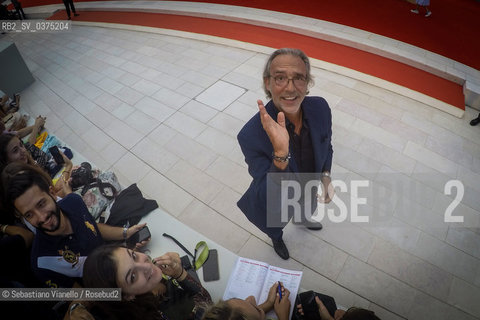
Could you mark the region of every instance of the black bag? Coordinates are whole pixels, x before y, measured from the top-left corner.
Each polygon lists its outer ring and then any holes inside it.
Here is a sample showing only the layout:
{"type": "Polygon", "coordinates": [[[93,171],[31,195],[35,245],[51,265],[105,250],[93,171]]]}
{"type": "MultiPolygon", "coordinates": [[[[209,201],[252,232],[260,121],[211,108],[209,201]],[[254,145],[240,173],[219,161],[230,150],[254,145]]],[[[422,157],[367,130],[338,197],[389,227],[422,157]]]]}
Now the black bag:
{"type": "Polygon", "coordinates": [[[131,226],[139,223],[142,218],[157,208],[158,208],[158,204],[155,200],[145,199],[135,183],[125,189],[117,195],[113,204],[110,210],[110,215],[105,223],[114,226],[124,226],[128,224],[131,226]]]}
{"type": "Polygon", "coordinates": [[[318,296],[327,309],[332,318],[337,308],[334,298],[329,296],[318,293],[311,290],[298,294],[296,298],[294,311],[292,315],[292,320],[301,320],[305,319],[312,320],[321,320],[321,318],[318,310],[318,306],[315,300],[315,296],[318,296]],[[304,313],[303,317],[295,306],[302,303],[302,308],[304,313]]]}

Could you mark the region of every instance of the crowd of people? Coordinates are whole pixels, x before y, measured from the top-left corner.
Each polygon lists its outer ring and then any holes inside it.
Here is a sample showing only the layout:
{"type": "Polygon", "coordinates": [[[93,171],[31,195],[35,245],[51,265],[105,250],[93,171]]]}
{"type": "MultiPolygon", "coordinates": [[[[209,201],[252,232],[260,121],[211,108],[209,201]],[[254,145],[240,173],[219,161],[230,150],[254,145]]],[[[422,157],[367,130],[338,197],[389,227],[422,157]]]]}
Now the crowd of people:
{"type": "MultiPolygon", "coordinates": [[[[39,135],[45,128],[47,118],[38,116],[32,126],[16,130],[4,128],[0,138],[1,194],[2,192],[0,227],[2,252],[12,252],[12,259],[1,267],[8,269],[1,273],[2,287],[99,288],[122,288],[122,301],[76,301],[60,304],[33,304],[26,308],[19,308],[20,304],[11,303],[17,315],[32,316],[41,311],[55,319],[161,319],[165,320],[188,319],[223,319],[264,320],[266,313],[273,311],[280,320],[288,320],[291,308],[295,308],[295,319],[379,319],[372,311],[355,307],[347,310],[327,309],[320,295],[315,297],[313,309],[302,304],[302,299],[292,307],[288,298],[290,293],[280,282],[273,285],[266,300],[259,305],[253,297],[213,302],[208,291],[186,271],[178,253],[171,252],[152,258],[141,250],[150,239],[137,243],[133,249],[125,246],[126,240],[146,225],[141,223],[123,227],[98,222],[78,193],[72,192],[72,159],[63,153],[59,171],[51,171],[47,154],[41,153],[36,143],[39,135]]],[[[251,185],[238,204],[249,220],[272,239],[274,249],[282,259],[289,259],[288,249],[282,239],[282,230],[288,221],[281,221],[280,225],[271,226],[266,216],[276,214],[277,204],[267,204],[267,176],[271,173],[317,173],[324,191],[314,202],[329,202],[334,196],[330,175],[333,153],[331,142],[332,128],[330,108],[325,100],[319,97],[306,97],[313,82],[308,58],[301,50],[285,48],[276,51],[268,58],[263,75],[264,89],[270,101],[265,105],[258,99],[259,113],[250,120],[239,133],[238,140],[253,179],[251,185]]],[[[19,96],[11,100],[2,98],[2,111],[18,112],[19,96]]],[[[320,230],[323,226],[303,214],[299,223],[312,230],[320,230]]],[[[281,193],[278,188],[273,188],[279,199],[281,193]]]]}

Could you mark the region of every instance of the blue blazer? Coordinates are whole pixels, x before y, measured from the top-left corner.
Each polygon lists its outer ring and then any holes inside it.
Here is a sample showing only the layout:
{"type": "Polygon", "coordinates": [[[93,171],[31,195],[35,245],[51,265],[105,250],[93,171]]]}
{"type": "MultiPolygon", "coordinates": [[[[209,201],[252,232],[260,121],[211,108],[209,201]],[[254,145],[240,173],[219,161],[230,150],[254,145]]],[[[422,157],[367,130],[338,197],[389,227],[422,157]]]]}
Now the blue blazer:
{"type": "MultiPolygon", "coordinates": [[[[253,179],[249,187],[245,193],[237,203],[238,206],[248,219],[253,223],[261,230],[274,239],[279,239],[282,234],[282,228],[268,228],[266,224],[267,190],[267,174],[270,172],[277,172],[278,170],[273,164],[272,157],[273,147],[267,135],[262,126],[259,114],[258,113],[250,119],[241,130],[237,137],[246,162],[248,166],[248,170],[253,179]]],[[[313,148],[316,172],[330,171],[332,163],[333,153],[331,142],[332,131],[331,112],[326,100],[320,97],[305,97],[302,104],[303,115],[309,126],[313,148]]],[[[278,111],[271,100],[265,107],[267,112],[273,119],[277,119],[278,111]]],[[[291,157],[286,172],[298,172],[298,167],[293,156],[291,157]]],[[[292,147],[290,144],[290,151],[292,154],[292,147]]]]}

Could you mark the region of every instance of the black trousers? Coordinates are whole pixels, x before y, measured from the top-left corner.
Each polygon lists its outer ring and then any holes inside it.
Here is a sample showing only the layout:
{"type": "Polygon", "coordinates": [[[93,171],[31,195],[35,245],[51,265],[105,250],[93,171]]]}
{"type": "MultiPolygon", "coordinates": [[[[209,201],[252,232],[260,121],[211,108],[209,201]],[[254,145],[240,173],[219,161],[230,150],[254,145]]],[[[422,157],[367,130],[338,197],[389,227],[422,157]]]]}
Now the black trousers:
{"type": "Polygon", "coordinates": [[[63,0],[63,2],[65,6],[67,14],[67,15],[70,19],[72,10],[75,15],[76,13],[76,11],[73,2],[73,0],[63,0]],[[70,9],[70,7],[71,8],[71,12],[70,9]]]}
{"type": "Polygon", "coordinates": [[[16,7],[15,8],[16,12],[20,20],[27,19],[26,18],[26,17],[22,7],[20,6],[16,7]],[[23,16],[23,19],[22,18],[23,16]]]}

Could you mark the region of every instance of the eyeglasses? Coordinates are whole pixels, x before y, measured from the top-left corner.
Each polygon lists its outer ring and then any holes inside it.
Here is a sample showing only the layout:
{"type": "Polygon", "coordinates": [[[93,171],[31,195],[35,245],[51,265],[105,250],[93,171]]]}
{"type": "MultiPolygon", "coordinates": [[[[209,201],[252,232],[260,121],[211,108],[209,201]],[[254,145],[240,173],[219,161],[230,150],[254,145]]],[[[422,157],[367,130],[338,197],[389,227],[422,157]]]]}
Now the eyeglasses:
{"type": "Polygon", "coordinates": [[[293,82],[294,86],[298,88],[305,87],[307,82],[307,80],[305,76],[301,75],[297,75],[292,78],[288,78],[287,76],[283,75],[275,75],[277,76],[270,75],[274,80],[276,85],[280,87],[282,87],[287,86],[290,80],[293,82]]]}

